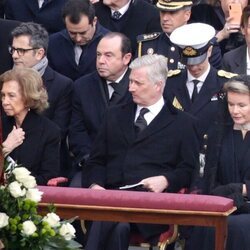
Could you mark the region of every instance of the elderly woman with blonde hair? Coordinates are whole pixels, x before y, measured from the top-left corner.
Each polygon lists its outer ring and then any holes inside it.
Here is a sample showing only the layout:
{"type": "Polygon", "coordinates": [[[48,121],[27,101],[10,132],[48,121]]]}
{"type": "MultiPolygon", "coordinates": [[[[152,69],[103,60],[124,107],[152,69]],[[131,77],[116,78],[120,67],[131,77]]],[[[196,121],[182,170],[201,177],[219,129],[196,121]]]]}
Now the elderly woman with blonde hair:
{"type": "Polygon", "coordinates": [[[46,185],[48,180],[59,175],[59,162],[60,134],[58,127],[53,122],[49,120],[41,114],[49,105],[48,102],[48,96],[39,73],[32,69],[14,69],[6,72],[0,76],[0,84],[2,107],[5,114],[2,114],[3,136],[2,151],[5,157],[9,155],[18,163],[29,169],[39,185],[46,185]]]}

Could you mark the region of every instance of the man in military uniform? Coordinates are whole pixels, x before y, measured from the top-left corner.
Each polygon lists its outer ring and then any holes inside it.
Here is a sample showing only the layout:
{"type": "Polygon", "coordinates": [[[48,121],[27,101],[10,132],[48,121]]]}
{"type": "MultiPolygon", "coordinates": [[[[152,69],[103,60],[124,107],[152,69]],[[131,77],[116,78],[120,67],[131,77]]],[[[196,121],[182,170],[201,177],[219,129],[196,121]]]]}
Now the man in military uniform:
{"type": "Polygon", "coordinates": [[[217,70],[211,66],[208,60],[211,54],[212,48],[210,41],[212,40],[215,35],[215,31],[213,27],[209,25],[200,23],[195,23],[191,24],[187,24],[176,29],[170,36],[170,40],[180,48],[182,63],[186,65],[186,69],[180,70],[179,69],[170,71],[164,93],[165,97],[177,108],[190,113],[197,118],[197,130],[201,144],[202,146],[204,137],[217,114],[219,105],[219,99],[221,96],[221,90],[224,83],[235,74],[233,74],[222,70],[217,70]]]}
{"type": "MultiPolygon", "coordinates": [[[[156,32],[149,34],[139,35],[137,38],[138,46],[137,57],[146,54],[152,54],[157,53],[166,56],[168,59],[168,69],[181,69],[186,67],[180,61],[180,55],[178,47],[171,42],[169,38],[170,34],[177,28],[186,24],[190,18],[191,14],[191,9],[193,2],[190,0],[158,0],[156,5],[160,12],[160,17],[162,32],[156,32]]],[[[210,62],[215,68],[220,68],[221,64],[221,54],[220,49],[218,45],[214,46],[210,62]]],[[[211,42],[215,43],[215,39],[211,42]]],[[[185,36],[189,34],[184,34],[185,36]]]]}

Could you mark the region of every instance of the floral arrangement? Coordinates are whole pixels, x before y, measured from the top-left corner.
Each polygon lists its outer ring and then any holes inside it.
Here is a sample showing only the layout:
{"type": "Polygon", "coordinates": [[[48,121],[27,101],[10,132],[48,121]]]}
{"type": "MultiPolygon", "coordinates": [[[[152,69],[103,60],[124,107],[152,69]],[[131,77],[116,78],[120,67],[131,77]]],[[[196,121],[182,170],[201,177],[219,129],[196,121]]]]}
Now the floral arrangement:
{"type": "Polygon", "coordinates": [[[65,249],[81,249],[81,245],[74,241],[75,233],[74,227],[70,223],[74,220],[61,221],[59,217],[55,212],[55,208],[52,206],[49,207],[49,213],[44,217],[38,214],[37,210],[38,204],[42,197],[42,193],[37,188],[36,180],[35,179],[26,168],[16,164],[10,157],[5,163],[4,170],[4,183],[0,187],[0,249],[11,249],[25,250],[30,249],[34,250],[65,249]]]}

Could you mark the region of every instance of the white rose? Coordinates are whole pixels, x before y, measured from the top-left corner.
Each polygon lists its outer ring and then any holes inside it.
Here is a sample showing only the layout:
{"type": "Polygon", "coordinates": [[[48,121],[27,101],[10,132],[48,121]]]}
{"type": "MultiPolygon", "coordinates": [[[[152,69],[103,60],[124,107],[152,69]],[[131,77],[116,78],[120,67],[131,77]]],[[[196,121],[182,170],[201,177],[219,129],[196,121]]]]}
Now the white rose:
{"type": "Polygon", "coordinates": [[[23,178],[22,179],[21,177],[19,181],[27,188],[33,188],[37,186],[36,180],[34,176],[28,176],[23,178]]]}
{"type": "Polygon", "coordinates": [[[70,240],[75,237],[75,232],[76,232],[74,227],[69,223],[65,223],[67,224],[63,224],[59,230],[59,234],[65,238],[65,240],[70,240]]]}
{"type": "Polygon", "coordinates": [[[28,221],[23,222],[22,227],[23,225],[22,229],[23,228],[21,232],[25,235],[28,236],[32,235],[37,229],[35,225],[32,221],[28,220],[28,221]]]}
{"type": "Polygon", "coordinates": [[[31,188],[27,190],[26,195],[26,199],[27,199],[31,200],[35,202],[39,202],[41,201],[43,192],[40,191],[36,188],[31,188]]]}
{"type": "Polygon", "coordinates": [[[19,182],[15,181],[9,184],[9,190],[12,196],[15,198],[21,197],[25,195],[26,191],[25,189],[21,189],[21,184],[20,186],[19,182]]]}
{"type": "Polygon", "coordinates": [[[8,225],[9,216],[8,215],[4,213],[0,213],[0,229],[8,225]]]}
{"type": "Polygon", "coordinates": [[[49,213],[44,217],[43,221],[45,221],[52,227],[56,227],[60,226],[60,218],[57,214],[53,213],[49,213]]]}
{"type": "Polygon", "coordinates": [[[30,175],[30,171],[23,167],[18,167],[14,169],[12,173],[15,175],[16,180],[20,181],[19,180],[20,178],[24,178],[30,175]]]}

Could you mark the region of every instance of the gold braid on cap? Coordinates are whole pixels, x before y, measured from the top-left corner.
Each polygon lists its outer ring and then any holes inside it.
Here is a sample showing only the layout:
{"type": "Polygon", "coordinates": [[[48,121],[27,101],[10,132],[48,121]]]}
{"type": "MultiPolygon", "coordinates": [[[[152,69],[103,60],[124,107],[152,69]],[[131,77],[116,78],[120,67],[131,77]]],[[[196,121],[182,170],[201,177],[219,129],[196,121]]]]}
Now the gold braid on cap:
{"type": "Polygon", "coordinates": [[[173,7],[188,6],[192,5],[194,3],[191,1],[175,1],[167,0],[169,1],[163,0],[159,0],[157,3],[157,8],[159,5],[159,7],[163,6],[162,7],[166,6],[164,7],[168,7],[172,6],[173,7]]]}
{"type": "Polygon", "coordinates": [[[182,52],[183,55],[191,57],[196,56],[197,56],[198,53],[197,50],[190,46],[188,46],[184,48],[182,52]]]}

